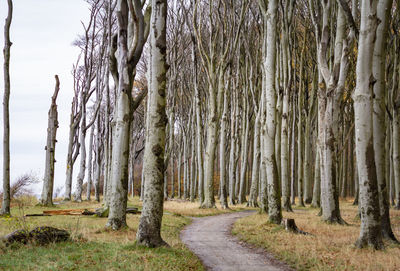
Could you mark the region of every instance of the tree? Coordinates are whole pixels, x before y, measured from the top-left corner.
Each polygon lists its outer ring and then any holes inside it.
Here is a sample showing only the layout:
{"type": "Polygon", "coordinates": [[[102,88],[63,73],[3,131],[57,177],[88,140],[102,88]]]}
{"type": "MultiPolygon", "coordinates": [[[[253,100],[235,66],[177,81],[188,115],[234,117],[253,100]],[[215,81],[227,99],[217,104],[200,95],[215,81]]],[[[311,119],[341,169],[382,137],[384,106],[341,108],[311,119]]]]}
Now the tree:
{"type": "Polygon", "coordinates": [[[8,6],[8,14],[5,22],[4,31],[4,41],[5,43],[3,52],[4,58],[4,85],[3,108],[3,174],[3,198],[1,212],[2,215],[10,215],[10,150],[10,139],[9,141],[10,133],[9,110],[10,86],[10,74],[9,70],[10,64],[10,51],[12,44],[10,40],[10,27],[12,22],[13,8],[13,4],[12,0],[7,0],[8,6]]]}
{"type": "Polygon", "coordinates": [[[390,13],[393,2],[392,0],[383,0],[378,2],[377,11],[377,15],[380,22],[377,28],[376,38],[373,55],[373,75],[376,80],[375,84],[373,86],[373,135],[375,159],[378,184],[379,194],[379,201],[381,220],[382,234],[384,238],[397,241],[391,228],[389,209],[390,208],[389,204],[388,191],[385,168],[385,159],[386,155],[385,144],[385,137],[390,135],[385,135],[386,129],[385,117],[386,113],[385,108],[386,79],[385,81],[386,66],[387,38],[389,29],[390,17],[390,13]]]}
{"type": "Polygon", "coordinates": [[[42,193],[40,201],[42,205],[47,206],[53,206],[53,193],[54,179],[55,159],[56,135],[57,130],[58,126],[58,114],[56,101],[60,87],[60,82],[58,76],[59,75],[55,75],[56,84],[54,93],[52,97],[52,100],[48,115],[47,143],[45,148],[46,152],[45,171],[45,176],[44,176],[42,193]]]}
{"type": "Polygon", "coordinates": [[[282,217],[279,179],[275,152],[276,110],[276,90],[275,86],[276,58],[277,16],[278,0],[270,0],[267,7],[265,0],[258,0],[263,13],[264,19],[266,23],[265,49],[263,66],[265,79],[265,96],[263,97],[265,105],[266,117],[263,134],[266,170],[268,178],[267,177],[268,205],[268,211],[269,219],[272,223],[281,224],[282,217]]]}
{"type": "Polygon", "coordinates": [[[134,81],[136,72],[136,66],[139,61],[142,54],[144,45],[147,39],[148,35],[150,13],[150,6],[147,7],[146,14],[143,14],[143,6],[140,0],[129,1],[125,0],[118,0],[117,5],[117,10],[118,34],[113,36],[113,43],[110,55],[110,70],[113,76],[117,89],[116,106],[114,110],[114,114],[113,125],[111,170],[110,174],[111,190],[106,193],[111,193],[109,204],[110,210],[106,226],[116,230],[126,226],[126,212],[128,191],[129,159],[130,128],[132,123],[133,114],[147,93],[146,89],[141,89],[135,98],[133,96],[134,81]]]}
{"type": "Polygon", "coordinates": [[[356,88],[354,95],[355,128],[356,134],[356,147],[357,163],[359,178],[361,226],[359,238],[355,245],[360,248],[370,246],[376,249],[382,249],[383,247],[380,217],[377,171],[375,163],[375,157],[373,137],[373,87],[375,83],[372,69],[374,48],[376,37],[376,32],[379,22],[377,16],[376,17],[378,0],[361,0],[361,20],[357,64],[356,72],[357,76],[356,88]]]}
{"type": "Polygon", "coordinates": [[[148,81],[149,90],[148,101],[146,139],[144,161],[145,189],[143,203],[143,207],[136,238],[138,244],[150,247],[155,247],[168,245],[162,239],[160,234],[163,211],[163,187],[165,168],[164,158],[166,135],[166,130],[167,118],[165,109],[166,103],[166,88],[167,80],[166,76],[168,68],[166,61],[166,34],[167,4],[167,0],[152,0],[152,14],[151,19],[149,64],[148,81]]]}

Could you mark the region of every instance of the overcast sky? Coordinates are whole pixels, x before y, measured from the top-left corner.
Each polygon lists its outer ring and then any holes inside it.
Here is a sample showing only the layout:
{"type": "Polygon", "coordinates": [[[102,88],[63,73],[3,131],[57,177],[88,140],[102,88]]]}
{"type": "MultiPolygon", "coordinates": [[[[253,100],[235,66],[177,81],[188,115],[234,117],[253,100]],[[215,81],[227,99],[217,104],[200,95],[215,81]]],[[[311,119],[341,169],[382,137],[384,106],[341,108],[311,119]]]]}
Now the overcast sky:
{"type": "MultiPolygon", "coordinates": [[[[11,80],[10,117],[11,183],[22,174],[32,171],[42,180],[44,171],[47,122],[47,115],[55,85],[54,75],[58,73],[61,83],[61,87],[57,102],[59,113],[59,127],[57,134],[55,180],[55,188],[64,185],[70,107],[73,94],[73,81],[71,73],[72,65],[76,60],[79,53],[78,49],[72,46],[72,42],[82,30],[81,21],[86,21],[89,14],[85,1],[81,0],[14,0],[14,11],[11,29],[11,41],[12,41],[10,66],[11,80]]],[[[1,52],[4,45],[4,21],[7,15],[7,1],[3,0],[0,3],[0,40],[1,52]]],[[[3,67],[4,59],[1,53],[0,92],[0,100],[2,101],[4,92],[3,67]]],[[[2,182],[2,144],[0,144],[0,182],[2,182]]],[[[2,143],[3,127],[3,119],[1,116],[0,136],[2,143]]],[[[36,194],[41,192],[42,182],[35,189],[36,194]]],[[[79,168],[75,167],[75,173],[79,168]]]]}

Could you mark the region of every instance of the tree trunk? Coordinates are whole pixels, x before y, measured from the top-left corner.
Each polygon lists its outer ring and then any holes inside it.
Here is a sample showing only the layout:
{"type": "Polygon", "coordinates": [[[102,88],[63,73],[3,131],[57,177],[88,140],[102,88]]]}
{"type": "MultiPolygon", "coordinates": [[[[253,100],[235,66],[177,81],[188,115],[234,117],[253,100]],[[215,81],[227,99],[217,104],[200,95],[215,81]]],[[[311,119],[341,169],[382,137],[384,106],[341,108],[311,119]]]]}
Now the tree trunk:
{"type": "Polygon", "coordinates": [[[10,203],[11,199],[10,186],[10,139],[9,141],[10,133],[9,110],[10,86],[10,73],[9,69],[10,65],[10,51],[12,44],[10,40],[10,28],[12,20],[13,10],[13,4],[12,0],[7,0],[8,6],[8,14],[5,22],[4,31],[4,43],[5,43],[3,52],[4,56],[4,85],[3,108],[3,174],[3,198],[1,211],[1,215],[10,215],[10,203]]]}
{"type": "Polygon", "coordinates": [[[296,188],[295,190],[297,180],[296,175],[296,118],[295,114],[296,110],[295,96],[293,97],[292,108],[292,122],[290,142],[290,183],[288,184],[282,183],[282,190],[283,202],[284,206],[283,209],[287,211],[292,211],[291,205],[295,205],[296,188]],[[287,185],[290,187],[285,187],[287,185]],[[289,208],[286,207],[289,206],[289,208]]]}
{"type": "Polygon", "coordinates": [[[298,177],[297,175],[298,183],[297,181],[298,187],[298,205],[304,207],[303,194],[304,189],[303,178],[303,146],[303,142],[302,115],[302,102],[303,98],[302,89],[300,88],[301,89],[299,94],[298,101],[298,123],[297,130],[298,128],[297,141],[297,153],[298,161],[297,159],[298,167],[298,177]]]}
{"type": "Polygon", "coordinates": [[[270,0],[268,3],[268,9],[265,13],[264,16],[267,26],[266,43],[267,47],[264,61],[266,96],[266,128],[264,140],[265,144],[264,146],[265,151],[267,179],[268,185],[268,209],[269,221],[276,224],[280,224],[282,219],[279,178],[275,152],[275,135],[276,129],[275,125],[276,119],[276,90],[275,86],[276,66],[276,53],[277,19],[278,0],[270,0]]]}
{"type": "Polygon", "coordinates": [[[155,247],[167,245],[162,239],[160,234],[163,211],[163,182],[164,166],[165,128],[167,120],[165,110],[166,98],[165,100],[167,66],[166,61],[166,32],[167,4],[167,0],[152,0],[152,9],[150,37],[149,82],[149,96],[148,101],[149,105],[147,114],[148,122],[144,159],[145,185],[145,191],[142,212],[136,238],[138,244],[150,247],[155,247]]]}
{"type": "Polygon", "coordinates": [[[225,158],[226,158],[225,152],[227,147],[226,140],[226,130],[228,115],[228,90],[225,89],[223,97],[223,110],[221,119],[220,132],[220,149],[219,153],[220,157],[219,161],[220,163],[220,200],[221,208],[223,209],[227,209],[228,207],[227,195],[226,180],[227,180],[226,175],[226,162],[225,158]]]}
{"type": "Polygon", "coordinates": [[[373,137],[375,156],[375,160],[379,194],[379,201],[381,221],[382,236],[387,239],[397,241],[393,233],[390,222],[388,190],[385,168],[386,161],[385,138],[389,135],[385,135],[386,128],[385,127],[385,99],[386,85],[385,74],[386,70],[387,34],[389,29],[390,13],[393,1],[394,0],[384,0],[379,2],[377,8],[377,15],[380,22],[377,28],[376,38],[373,56],[373,75],[376,80],[375,84],[373,86],[373,137]]]}
{"type": "Polygon", "coordinates": [[[93,181],[93,153],[94,135],[94,131],[95,127],[96,126],[92,125],[89,138],[89,147],[88,166],[88,175],[87,186],[86,197],[89,202],[91,198],[91,192],[93,181]]]}
{"type": "Polygon", "coordinates": [[[118,81],[118,86],[116,101],[116,105],[114,111],[114,119],[112,125],[113,134],[112,139],[112,145],[111,168],[110,176],[111,188],[109,199],[109,214],[106,226],[115,230],[127,227],[126,220],[126,210],[128,191],[128,177],[129,155],[130,129],[132,113],[129,95],[131,90],[130,76],[128,73],[128,5],[125,0],[119,0],[117,5],[118,27],[118,72],[120,77],[118,81]]]}
{"type": "Polygon", "coordinates": [[[231,142],[229,157],[229,204],[231,205],[235,205],[236,203],[235,187],[236,177],[236,162],[235,164],[236,158],[235,159],[236,154],[236,138],[237,136],[235,132],[236,130],[236,126],[237,120],[235,117],[235,112],[237,109],[235,99],[236,98],[235,93],[232,93],[231,105],[231,123],[230,144],[231,142]]]}
{"type": "Polygon", "coordinates": [[[77,177],[77,183],[74,198],[75,201],[80,202],[82,201],[83,183],[85,177],[86,167],[86,112],[86,98],[85,91],[82,91],[80,98],[81,114],[81,121],[79,133],[80,149],[80,170],[77,177]]]}
{"type": "Polygon", "coordinates": [[[178,190],[177,195],[180,200],[181,198],[181,175],[182,169],[181,171],[182,165],[182,155],[181,150],[178,155],[178,162],[177,169],[178,173],[177,171],[178,183],[178,190]]]}
{"type": "Polygon", "coordinates": [[[313,197],[311,205],[312,207],[319,208],[320,206],[321,189],[320,184],[321,186],[320,171],[320,158],[319,153],[317,150],[316,154],[314,172],[314,180],[313,197]]]}
{"type": "MultiPolygon", "coordinates": [[[[207,125],[207,143],[205,155],[205,169],[204,192],[204,201],[201,205],[202,208],[211,208],[215,207],[214,190],[214,170],[216,145],[217,143],[218,117],[216,95],[215,86],[209,82],[209,100],[208,104],[207,125]]],[[[211,80],[211,82],[215,82],[215,80],[211,80]]]]}
{"type": "Polygon", "coordinates": [[[261,111],[259,108],[257,113],[254,125],[253,149],[253,155],[252,172],[250,192],[249,199],[247,206],[252,207],[258,207],[257,196],[258,198],[258,192],[260,169],[260,158],[261,154],[260,149],[260,123],[261,111]]]}
{"type": "Polygon", "coordinates": [[[356,145],[357,163],[359,176],[361,224],[360,235],[355,245],[360,248],[370,246],[376,249],[382,249],[383,247],[380,218],[379,197],[377,174],[375,163],[373,139],[373,103],[372,99],[373,93],[373,86],[372,77],[373,52],[376,35],[375,31],[378,25],[378,20],[376,16],[378,1],[361,0],[361,21],[356,74],[357,76],[354,98],[356,145]]]}
{"type": "Polygon", "coordinates": [[[242,152],[241,161],[240,182],[239,194],[238,203],[242,204],[246,202],[246,190],[245,186],[246,180],[246,175],[248,159],[248,150],[249,128],[249,124],[247,108],[248,108],[247,101],[246,97],[245,99],[244,97],[244,106],[245,108],[243,114],[242,123],[243,129],[242,152]]]}
{"type": "Polygon", "coordinates": [[[55,78],[56,82],[55,91],[53,95],[51,105],[48,114],[47,144],[45,148],[46,152],[45,172],[43,184],[43,188],[41,198],[41,204],[45,206],[53,206],[53,198],[54,176],[55,155],[56,139],[56,134],[58,126],[58,114],[56,101],[60,87],[59,77],[56,74],[55,78]]]}

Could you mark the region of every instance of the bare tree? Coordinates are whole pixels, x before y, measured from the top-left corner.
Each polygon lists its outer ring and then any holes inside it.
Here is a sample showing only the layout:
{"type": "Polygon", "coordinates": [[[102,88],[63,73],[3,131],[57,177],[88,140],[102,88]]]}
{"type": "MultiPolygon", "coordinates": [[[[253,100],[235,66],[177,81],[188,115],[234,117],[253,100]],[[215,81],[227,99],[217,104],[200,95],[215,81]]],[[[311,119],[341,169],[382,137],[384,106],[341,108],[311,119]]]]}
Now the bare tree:
{"type": "Polygon", "coordinates": [[[10,149],[10,143],[9,139],[10,135],[9,108],[10,86],[10,74],[9,70],[10,64],[10,51],[12,43],[10,40],[10,28],[12,20],[13,10],[13,4],[12,0],[7,0],[8,6],[8,14],[5,22],[4,31],[4,41],[5,43],[3,52],[4,56],[4,85],[3,108],[3,174],[3,199],[1,211],[1,215],[10,215],[10,149]]]}
{"type": "Polygon", "coordinates": [[[45,171],[42,193],[40,201],[42,205],[47,206],[53,205],[53,193],[54,179],[55,159],[56,135],[57,130],[58,126],[58,114],[56,101],[60,87],[60,83],[58,75],[55,75],[56,84],[54,93],[52,97],[51,105],[48,114],[47,144],[45,148],[46,152],[45,171]]]}

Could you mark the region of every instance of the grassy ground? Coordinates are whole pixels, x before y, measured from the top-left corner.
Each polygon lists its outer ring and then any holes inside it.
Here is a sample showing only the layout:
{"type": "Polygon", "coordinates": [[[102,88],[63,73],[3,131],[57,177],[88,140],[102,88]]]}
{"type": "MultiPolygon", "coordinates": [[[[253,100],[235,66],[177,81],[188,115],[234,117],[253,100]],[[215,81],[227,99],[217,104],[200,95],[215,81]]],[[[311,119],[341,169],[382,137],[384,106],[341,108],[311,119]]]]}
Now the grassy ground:
{"type": "Polygon", "coordinates": [[[207,216],[216,215],[238,211],[253,209],[255,210],[255,208],[248,208],[244,205],[240,205],[230,206],[230,209],[221,209],[220,204],[218,200],[216,202],[216,208],[209,209],[205,209],[199,208],[199,202],[189,202],[176,199],[174,200],[169,200],[164,203],[164,208],[167,212],[179,215],[195,217],[200,217],[207,216]]]}
{"type": "MultiPolygon", "coordinates": [[[[39,247],[30,245],[26,246],[14,246],[6,248],[0,248],[0,270],[186,270],[204,270],[198,258],[183,245],[179,239],[180,232],[191,220],[186,216],[201,216],[216,215],[224,213],[243,210],[245,206],[236,206],[231,210],[222,210],[217,201],[217,208],[211,209],[200,209],[197,202],[193,203],[176,199],[165,202],[165,209],[162,228],[162,238],[171,246],[170,248],[148,249],[134,246],[135,237],[140,215],[127,214],[128,229],[116,232],[105,230],[106,218],[99,218],[88,216],[61,216],[39,217],[23,217],[27,214],[42,213],[43,210],[80,209],[90,209],[102,207],[99,203],[85,201],[81,203],[68,202],[58,204],[50,208],[36,206],[36,202],[30,198],[25,198],[18,203],[14,202],[12,209],[12,218],[0,218],[0,237],[17,229],[25,229],[30,230],[38,226],[51,226],[68,230],[71,234],[74,241],[39,247]]],[[[141,208],[141,203],[137,197],[129,199],[128,206],[135,206],[141,208]]]]}
{"type": "MultiPolygon", "coordinates": [[[[265,248],[279,259],[288,263],[297,270],[400,270],[400,247],[387,242],[385,251],[374,251],[370,249],[359,250],[354,247],[354,243],[358,237],[359,233],[360,221],[356,216],[357,212],[357,207],[352,205],[350,200],[341,202],[341,210],[342,216],[349,225],[348,226],[330,225],[323,222],[317,215],[320,210],[309,208],[295,208],[294,213],[283,212],[284,218],[294,218],[298,227],[302,230],[314,234],[310,236],[298,235],[286,232],[281,226],[272,225],[267,222],[268,218],[265,214],[258,214],[243,218],[236,222],[233,231],[239,238],[254,245],[265,248]]],[[[391,210],[392,224],[395,235],[400,239],[400,211],[391,210]]]]}
{"type": "MultiPolygon", "coordinates": [[[[50,208],[36,206],[34,201],[25,198],[20,204],[14,203],[11,218],[0,218],[0,236],[7,234],[17,229],[32,229],[38,226],[51,226],[68,230],[72,235],[72,241],[40,247],[31,245],[25,246],[13,246],[0,249],[0,270],[7,270],[204,270],[198,258],[183,245],[179,239],[180,232],[184,226],[190,223],[190,219],[181,215],[200,216],[210,214],[217,214],[223,211],[215,209],[211,211],[198,209],[198,205],[194,203],[180,202],[175,201],[167,204],[162,227],[162,238],[172,247],[168,248],[148,249],[134,246],[135,237],[140,215],[134,215],[128,214],[127,219],[129,229],[117,232],[105,230],[106,218],[99,218],[88,216],[61,216],[39,217],[24,217],[24,214],[42,213],[43,210],[66,209],[97,208],[102,206],[96,202],[68,203],[62,203],[50,208]]],[[[129,206],[141,206],[140,201],[136,198],[129,201],[129,206]]]]}

